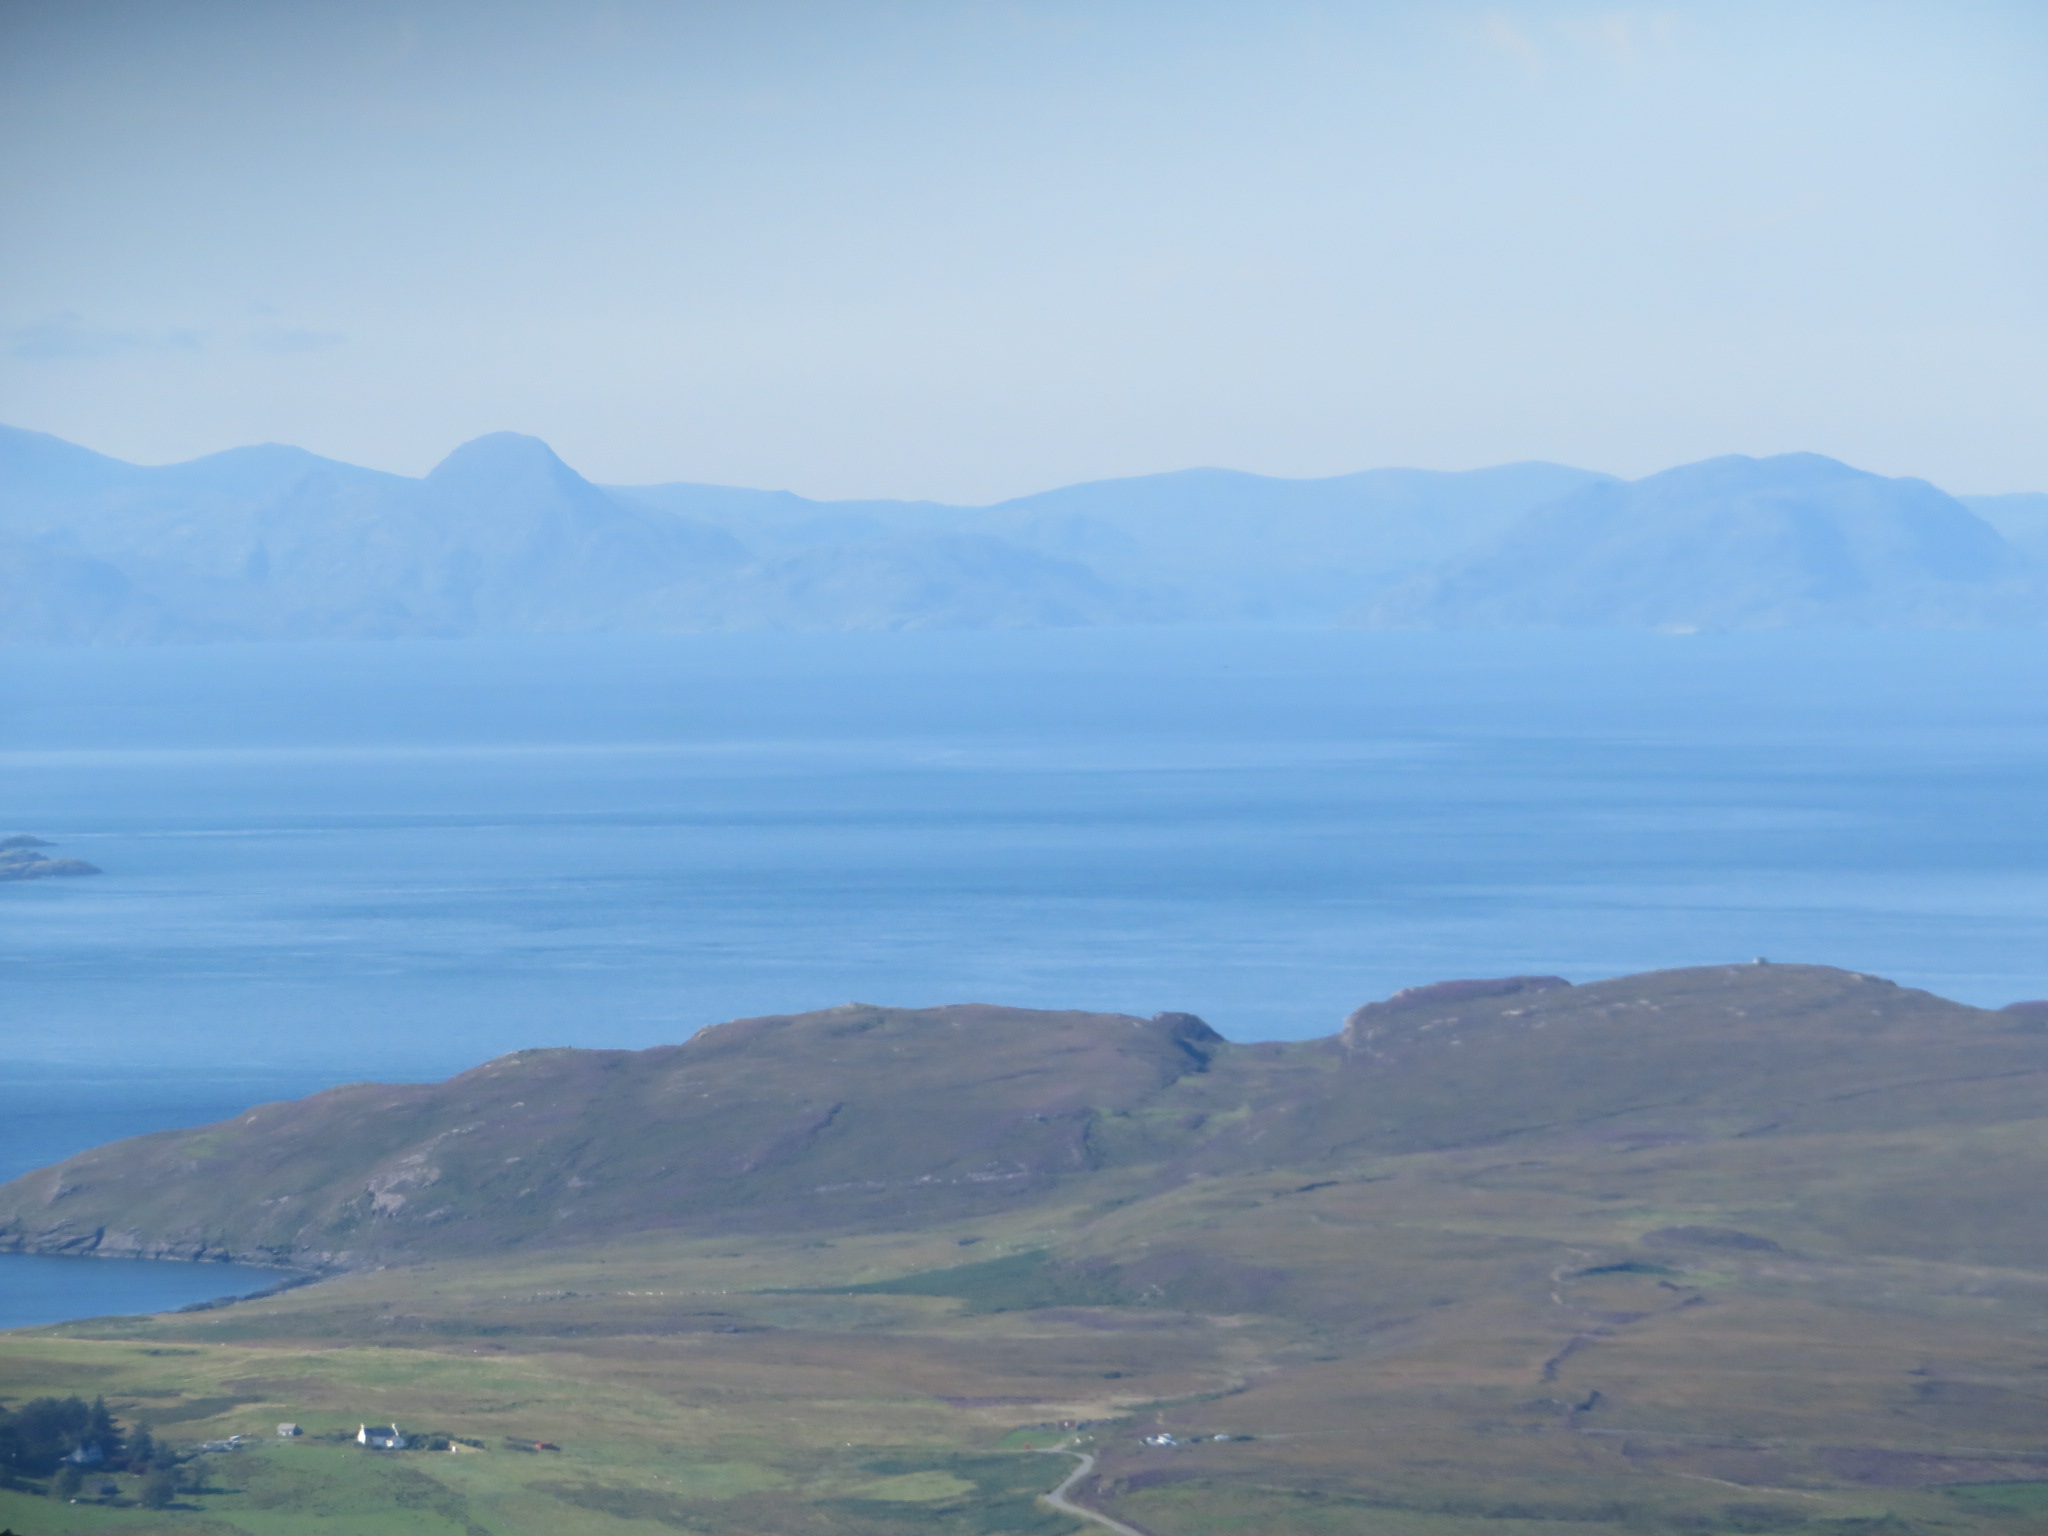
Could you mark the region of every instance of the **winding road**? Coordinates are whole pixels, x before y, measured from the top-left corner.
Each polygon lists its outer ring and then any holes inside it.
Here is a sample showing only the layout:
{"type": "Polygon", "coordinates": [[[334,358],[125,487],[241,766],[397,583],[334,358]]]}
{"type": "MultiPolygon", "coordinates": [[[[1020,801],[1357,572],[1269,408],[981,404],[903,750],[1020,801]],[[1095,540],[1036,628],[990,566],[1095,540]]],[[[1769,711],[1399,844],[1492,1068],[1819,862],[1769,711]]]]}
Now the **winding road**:
{"type": "Polygon", "coordinates": [[[1051,1506],[1073,1517],[1096,1524],[1121,1536],[1149,1536],[1137,1528],[1077,1504],[1067,1497],[1068,1491],[1094,1471],[1096,1463],[1095,1455],[1071,1450],[1049,1450],[1040,1453],[1054,1455],[1065,1454],[1077,1457],[1078,1465],[1056,1488],[1041,1497],[1051,1506]]]}

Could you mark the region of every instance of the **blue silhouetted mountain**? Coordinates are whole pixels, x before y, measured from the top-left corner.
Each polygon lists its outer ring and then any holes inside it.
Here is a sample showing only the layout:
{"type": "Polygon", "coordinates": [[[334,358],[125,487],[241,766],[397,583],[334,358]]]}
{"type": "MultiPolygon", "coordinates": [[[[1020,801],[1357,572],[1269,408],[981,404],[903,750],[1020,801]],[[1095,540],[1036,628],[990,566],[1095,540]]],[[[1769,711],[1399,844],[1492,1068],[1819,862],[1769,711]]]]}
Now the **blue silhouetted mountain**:
{"type": "Polygon", "coordinates": [[[622,503],[584,480],[538,439],[503,432],[478,439],[455,450],[426,477],[422,491],[436,505],[444,541],[443,578],[471,628],[488,631],[545,631],[613,627],[610,618],[660,595],[681,603],[678,589],[689,590],[746,565],[751,555],[736,539],[711,525],[622,503]]]}
{"type": "MultiPolygon", "coordinates": [[[[1025,627],[1178,622],[1328,623],[1365,601],[1364,622],[1385,625],[1621,624],[1703,626],[2037,623],[2033,562],[1962,505],[1922,482],[1884,480],[1811,455],[1711,461],[1631,484],[1564,466],[1531,462],[1461,473],[1390,469],[1299,481],[1208,468],[1078,485],[980,508],[891,500],[819,502],[784,492],[689,484],[600,488],[534,438],[504,432],[466,443],[421,479],[377,472],[275,444],[243,448],[157,469],[130,465],[44,435],[0,428],[0,640],[57,643],[404,637],[543,632],[1025,627]]],[[[2029,497],[1988,498],[2009,525],[2048,529],[2029,497]]]]}
{"type": "Polygon", "coordinates": [[[154,643],[168,639],[199,638],[183,631],[151,596],[139,590],[120,569],[108,562],[48,549],[29,539],[0,535],[0,639],[25,639],[54,644],[154,643]]]}
{"type": "Polygon", "coordinates": [[[1636,482],[1591,485],[1536,509],[1479,547],[1372,598],[1354,616],[1368,626],[1443,628],[1585,626],[1739,629],[1840,625],[1901,627],[2039,623],[2045,610],[2033,563],[1971,509],[1922,480],[1881,478],[1811,453],[1757,459],[1733,455],[1673,469],[1636,482]]]}
{"type": "Polygon", "coordinates": [[[986,534],[934,532],[891,536],[798,551],[760,562],[722,590],[698,596],[694,610],[700,629],[773,629],[1044,628],[1145,621],[1155,613],[1143,594],[1117,588],[1077,562],[1055,559],[986,534]]]}
{"type": "MultiPolygon", "coordinates": [[[[366,470],[277,445],[242,448],[159,469],[128,465],[40,434],[0,429],[0,639],[60,643],[433,636],[580,631],[1090,624],[1133,618],[1141,606],[1081,567],[973,531],[894,529],[835,554],[772,539],[759,555],[714,521],[592,486],[536,438],[500,433],[463,445],[421,480],[366,470]]],[[[730,503],[786,500],[769,493],[723,491],[710,498],[730,503]]]]}
{"type": "Polygon", "coordinates": [[[1333,618],[1355,603],[1361,584],[1380,585],[1455,554],[1503,527],[1534,506],[1609,477],[1553,464],[1523,463],[1461,473],[1386,468],[1324,479],[1280,480],[1214,468],[1086,484],[1011,501],[991,510],[1005,535],[1052,554],[1083,560],[1114,581],[1164,583],[1197,612],[1218,617],[1295,621],[1333,618]]]}
{"type": "Polygon", "coordinates": [[[748,552],[716,527],[621,504],[586,482],[537,440],[504,433],[461,447],[422,481],[366,470],[275,445],[239,449],[156,470],[98,458],[66,459],[29,434],[8,434],[0,460],[5,496],[0,535],[45,555],[111,567],[147,602],[98,634],[80,635],[41,616],[34,597],[41,581],[20,562],[3,573],[9,639],[129,639],[374,637],[603,628],[609,613],[656,590],[704,580],[748,563],[748,552]]]}
{"type": "Polygon", "coordinates": [[[2038,564],[2048,567],[2048,494],[2035,492],[1992,495],[1966,495],[1956,498],[1994,528],[2010,543],[2038,564]]]}
{"type": "Polygon", "coordinates": [[[73,495],[91,488],[104,487],[151,472],[72,444],[51,435],[0,426],[0,486],[4,486],[10,503],[18,499],[73,495]]]}
{"type": "Polygon", "coordinates": [[[1127,618],[1205,621],[1324,622],[1355,604],[1359,594],[1461,551],[1544,501],[1610,477],[1555,464],[1526,463],[1459,473],[1390,468],[1321,479],[1281,479],[1222,469],[1199,469],[1080,484],[979,508],[892,501],[816,502],[789,494],[682,484],[619,489],[619,495],[716,522],[762,553],[810,555],[815,566],[829,549],[970,533],[1050,559],[1085,566],[1110,591],[1122,591],[1127,618]]]}
{"type": "Polygon", "coordinates": [[[460,447],[423,479],[380,473],[277,445],[242,448],[159,469],[126,464],[41,434],[0,429],[0,639],[58,642],[425,636],[584,630],[827,629],[1010,627],[1216,620],[1326,621],[1365,591],[1464,546],[1546,498],[1605,477],[1545,464],[1455,474],[1393,470],[1301,482],[1204,469],[1083,485],[982,508],[901,501],[817,502],[786,493],[687,484],[598,488],[535,439],[499,433],[460,447]]]}

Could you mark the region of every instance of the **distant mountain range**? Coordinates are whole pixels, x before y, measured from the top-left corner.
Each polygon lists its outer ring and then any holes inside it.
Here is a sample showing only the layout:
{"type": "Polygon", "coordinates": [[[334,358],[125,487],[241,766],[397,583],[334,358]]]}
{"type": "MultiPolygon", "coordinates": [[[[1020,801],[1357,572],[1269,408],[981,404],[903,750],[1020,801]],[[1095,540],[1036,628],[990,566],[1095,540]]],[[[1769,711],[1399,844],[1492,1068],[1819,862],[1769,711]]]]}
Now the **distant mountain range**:
{"type": "Polygon", "coordinates": [[[1390,469],[1305,481],[1205,469],[1077,485],[980,508],[898,501],[817,502],[789,493],[689,484],[600,488],[532,437],[496,433],[460,447],[423,479],[391,475],[268,444],[163,467],[132,466],[45,435],[0,427],[0,640],[36,643],[138,643],[609,631],[952,628],[1247,622],[1437,628],[1607,625],[1707,628],[1813,625],[2035,625],[2048,608],[2048,495],[1953,498],[1921,481],[1884,479],[1814,455],[1715,459],[1630,483],[1566,466],[1530,462],[1461,473],[1390,469]]]}

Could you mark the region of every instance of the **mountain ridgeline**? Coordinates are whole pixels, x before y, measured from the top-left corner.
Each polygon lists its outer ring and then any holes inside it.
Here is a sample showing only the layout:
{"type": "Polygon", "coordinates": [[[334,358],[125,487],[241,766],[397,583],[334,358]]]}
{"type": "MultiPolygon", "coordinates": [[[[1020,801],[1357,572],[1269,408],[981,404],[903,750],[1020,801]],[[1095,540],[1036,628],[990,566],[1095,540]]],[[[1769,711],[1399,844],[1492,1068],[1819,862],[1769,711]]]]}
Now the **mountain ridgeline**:
{"type": "Polygon", "coordinates": [[[1691,629],[1835,625],[2036,625],[2048,611],[2048,515],[2034,494],[1956,499],[1920,481],[1884,479],[1814,455],[1715,459],[1630,483],[1563,465],[1528,463],[1457,473],[1392,468],[1306,481],[1204,469],[1083,484],[979,508],[887,500],[820,502],[787,493],[690,484],[601,488],[580,476],[537,439],[504,432],[463,445],[422,479],[371,471],[272,444],[163,467],[134,466],[40,434],[0,428],[0,641],[107,644],[561,633],[1046,627],[1114,624],[1273,623],[1438,628],[1613,625],[1691,629]]]}
{"type": "Polygon", "coordinates": [[[1745,1168],[1759,1229],[1771,1241],[2030,1265],[2048,1262],[2048,1234],[2007,1219],[2008,1202],[2048,1173],[2039,1153],[2048,1034],[2029,1010],[1981,1011],[1868,976],[1813,966],[1756,964],[1660,972],[1575,987],[1542,976],[1419,988],[1357,1011],[1338,1036],[1298,1043],[1230,1044],[1197,1018],[1030,1011],[979,1005],[900,1010],[859,1004],[709,1027],[683,1044],[639,1051],[546,1049],[508,1055],[441,1084],[346,1086],[196,1130],[156,1133],[86,1153],[0,1188],[0,1246],[24,1251],[226,1259],[338,1268],[615,1240],[635,1234],[787,1234],[918,1229],[1020,1209],[1148,1198],[1196,1182],[1288,1169],[1310,1179],[1352,1177],[1364,1166],[1496,1148],[1509,1163],[1554,1149],[1688,1146],[1692,1163],[1745,1168]],[[1912,1141],[1912,1158],[1867,1157],[1858,1180],[1830,1192],[1828,1148],[1912,1141]]]}
{"type": "Polygon", "coordinates": [[[1741,629],[1822,626],[1937,627],[2036,624],[2045,610],[2035,562],[1960,501],[1921,481],[1884,479],[1811,454],[1764,459],[1724,458],[1674,469],[1633,483],[1596,482],[1540,507],[1477,547],[1397,585],[1368,603],[1359,616],[1369,624],[1393,627],[1524,628],[1603,623],[1626,627],[1741,629]]]}

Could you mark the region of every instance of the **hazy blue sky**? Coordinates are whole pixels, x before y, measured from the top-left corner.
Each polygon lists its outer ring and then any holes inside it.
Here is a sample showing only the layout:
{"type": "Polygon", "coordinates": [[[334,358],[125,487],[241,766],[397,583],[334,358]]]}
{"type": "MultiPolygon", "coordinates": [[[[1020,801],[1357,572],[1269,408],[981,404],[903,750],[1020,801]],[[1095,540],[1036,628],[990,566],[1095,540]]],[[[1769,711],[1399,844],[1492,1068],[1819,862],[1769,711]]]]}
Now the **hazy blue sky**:
{"type": "Polygon", "coordinates": [[[1313,0],[720,0],[716,4],[413,0],[0,0],[0,177],[11,233],[0,249],[0,419],[152,462],[269,438],[408,473],[490,429],[537,432],[594,479],[703,479],[806,491],[984,500],[1086,478],[1210,463],[1304,476],[1396,463],[1453,468],[1538,456],[1633,474],[1720,452],[1811,449],[1966,491],[2048,488],[2048,12],[2041,0],[1605,4],[1317,3],[1313,0]]]}

